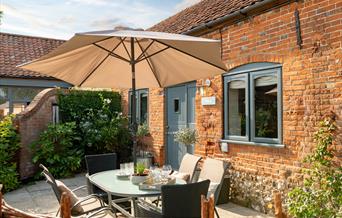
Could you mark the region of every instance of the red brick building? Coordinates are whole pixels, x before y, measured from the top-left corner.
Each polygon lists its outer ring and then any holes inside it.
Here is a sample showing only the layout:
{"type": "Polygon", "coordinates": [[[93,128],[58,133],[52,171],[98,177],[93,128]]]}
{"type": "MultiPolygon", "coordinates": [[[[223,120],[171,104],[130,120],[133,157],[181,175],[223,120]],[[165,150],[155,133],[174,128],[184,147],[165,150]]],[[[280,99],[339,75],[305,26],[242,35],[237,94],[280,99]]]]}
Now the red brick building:
{"type": "Polygon", "coordinates": [[[224,75],[164,89],[142,90],[138,97],[138,118],[142,121],[147,120],[151,135],[150,149],[154,152],[156,161],[160,163],[168,162],[177,163],[185,150],[174,141],[172,132],[186,126],[196,128],[200,138],[194,149],[194,154],[224,159],[231,163],[230,175],[232,180],[232,200],[263,212],[272,212],[272,192],[275,188],[285,193],[289,188],[302,180],[300,174],[301,160],[315,146],[312,138],[317,123],[325,116],[334,113],[337,118],[338,132],[335,144],[341,149],[342,105],[342,0],[307,0],[295,1],[273,0],[251,0],[247,1],[203,0],[202,1],[155,25],[150,30],[163,32],[180,33],[217,39],[222,41],[222,58],[228,69],[224,75]]]}

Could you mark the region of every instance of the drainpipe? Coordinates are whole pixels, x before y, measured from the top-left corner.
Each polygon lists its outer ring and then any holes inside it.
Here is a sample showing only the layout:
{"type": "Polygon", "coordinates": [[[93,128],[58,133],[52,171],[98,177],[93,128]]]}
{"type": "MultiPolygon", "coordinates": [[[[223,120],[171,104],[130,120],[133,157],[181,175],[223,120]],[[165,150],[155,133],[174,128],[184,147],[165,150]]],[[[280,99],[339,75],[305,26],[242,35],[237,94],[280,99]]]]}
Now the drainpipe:
{"type": "Polygon", "coordinates": [[[260,2],[253,4],[255,5],[248,6],[242,9],[226,15],[222,17],[202,24],[184,32],[181,34],[190,35],[196,35],[196,33],[199,33],[203,31],[209,30],[224,23],[228,21],[233,21],[240,20],[245,18],[249,15],[248,13],[252,14],[254,10],[262,9],[264,7],[270,5],[272,5],[271,9],[272,8],[277,7],[291,3],[293,0],[265,0],[260,2]]]}

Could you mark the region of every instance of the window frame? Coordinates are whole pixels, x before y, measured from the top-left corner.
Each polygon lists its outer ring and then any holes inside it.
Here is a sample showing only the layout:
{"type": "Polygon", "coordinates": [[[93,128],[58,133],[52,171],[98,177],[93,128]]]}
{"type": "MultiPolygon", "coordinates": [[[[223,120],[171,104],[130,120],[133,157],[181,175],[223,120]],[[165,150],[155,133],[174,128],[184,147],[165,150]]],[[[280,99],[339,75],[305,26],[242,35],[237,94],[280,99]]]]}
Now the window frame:
{"type": "Polygon", "coordinates": [[[248,75],[246,74],[239,75],[227,76],[224,79],[224,97],[225,101],[224,106],[224,115],[226,119],[224,119],[224,127],[225,125],[224,131],[224,135],[225,139],[235,140],[242,141],[249,141],[250,128],[249,109],[249,88],[248,75]],[[228,107],[229,105],[228,84],[233,81],[245,81],[245,106],[246,126],[246,136],[229,135],[229,122],[228,124],[229,111],[228,107]]]}
{"type": "Polygon", "coordinates": [[[276,144],[280,144],[282,141],[282,99],[281,76],[281,72],[280,68],[274,68],[276,69],[271,69],[260,71],[254,71],[249,73],[250,84],[249,88],[250,92],[250,118],[251,122],[250,131],[251,135],[250,136],[250,141],[258,143],[258,142],[265,143],[276,144]],[[276,75],[277,79],[277,128],[278,132],[277,133],[278,137],[276,138],[255,137],[255,96],[254,83],[255,79],[265,76],[269,76],[270,75],[276,75]]]}
{"type": "Polygon", "coordinates": [[[223,94],[224,100],[223,104],[224,112],[224,123],[223,134],[224,140],[238,142],[244,144],[267,145],[276,146],[282,143],[283,139],[282,134],[283,134],[282,125],[282,114],[283,110],[282,105],[282,67],[280,64],[268,63],[253,63],[247,64],[234,69],[230,72],[224,75],[223,82],[223,94]],[[255,94],[254,85],[254,80],[260,77],[274,74],[277,78],[277,116],[278,138],[271,138],[255,137],[255,111],[254,92],[255,94]],[[229,128],[228,120],[229,118],[229,109],[228,111],[229,99],[228,86],[229,82],[237,80],[242,80],[243,77],[246,81],[246,89],[245,93],[246,105],[246,136],[236,136],[228,134],[229,128]],[[265,65],[264,67],[261,65],[265,65]]]}
{"type": "MultiPolygon", "coordinates": [[[[149,89],[140,89],[136,90],[136,120],[138,125],[143,124],[139,121],[141,121],[141,100],[140,98],[141,94],[146,94],[147,98],[147,112],[146,125],[149,125],[149,89]]],[[[128,113],[129,121],[131,124],[132,120],[132,107],[131,103],[132,95],[132,90],[129,90],[128,101],[128,113]]]]}

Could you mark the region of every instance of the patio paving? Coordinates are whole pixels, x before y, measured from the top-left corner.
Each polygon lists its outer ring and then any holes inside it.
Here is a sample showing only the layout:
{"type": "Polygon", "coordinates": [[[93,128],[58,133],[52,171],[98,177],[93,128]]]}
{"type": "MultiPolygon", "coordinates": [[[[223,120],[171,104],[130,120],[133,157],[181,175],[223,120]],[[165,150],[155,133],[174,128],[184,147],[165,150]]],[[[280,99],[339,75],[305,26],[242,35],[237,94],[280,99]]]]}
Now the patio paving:
{"type": "MultiPolygon", "coordinates": [[[[4,198],[7,203],[14,207],[28,212],[44,214],[55,215],[59,205],[57,200],[50,186],[44,181],[38,181],[31,184],[25,185],[21,188],[11,192],[5,194],[4,198]]],[[[250,209],[248,208],[242,207],[232,203],[220,205],[217,208],[221,218],[266,218],[271,217],[266,215],[250,209]]],[[[72,178],[62,179],[62,180],[69,188],[73,189],[82,185],[86,185],[86,182],[84,174],[79,174],[72,178]]],[[[82,197],[87,195],[86,189],[83,189],[77,192],[78,196],[82,197]]]]}

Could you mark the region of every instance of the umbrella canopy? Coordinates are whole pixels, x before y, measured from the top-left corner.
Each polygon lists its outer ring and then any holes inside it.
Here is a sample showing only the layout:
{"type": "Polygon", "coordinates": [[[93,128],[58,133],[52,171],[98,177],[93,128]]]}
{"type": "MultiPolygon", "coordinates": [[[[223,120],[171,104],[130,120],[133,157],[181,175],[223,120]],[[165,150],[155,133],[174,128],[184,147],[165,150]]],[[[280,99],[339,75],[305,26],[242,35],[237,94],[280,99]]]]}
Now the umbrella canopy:
{"type": "Polygon", "coordinates": [[[157,32],[126,30],[108,30],[101,31],[78,33],[68,41],[50,53],[32,62],[20,66],[23,68],[39,72],[63,80],[76,86],[104,88],[132,88],[132,83],[131,64],[133,55],[135,61],[136,83],[137,88],[165,87],[202,78],[213,76],[220,74],[226,69],[221,60],[219,41],[183,35],[157,32]],[[132,49],[132,38],[134,44],[132,49]]]}
{"type": "Polygon", "coordinates": [[[22,65],[22,68],[39,72],[63,80],[76,86],[85,87],[108,88],[132,88],[132,122],[133,144],[133,160],[136,165],[136,148],[137,144],[136,133],[137,129],[136,118],[136,88],[165,87],[198,79],[217,75],[222,73],[226,69],[221,61],[219,41],[183,35],[155,32],[131,30],[107,30],[93,32],[79,33],[50,53],[32,62],[22,65]]]}

